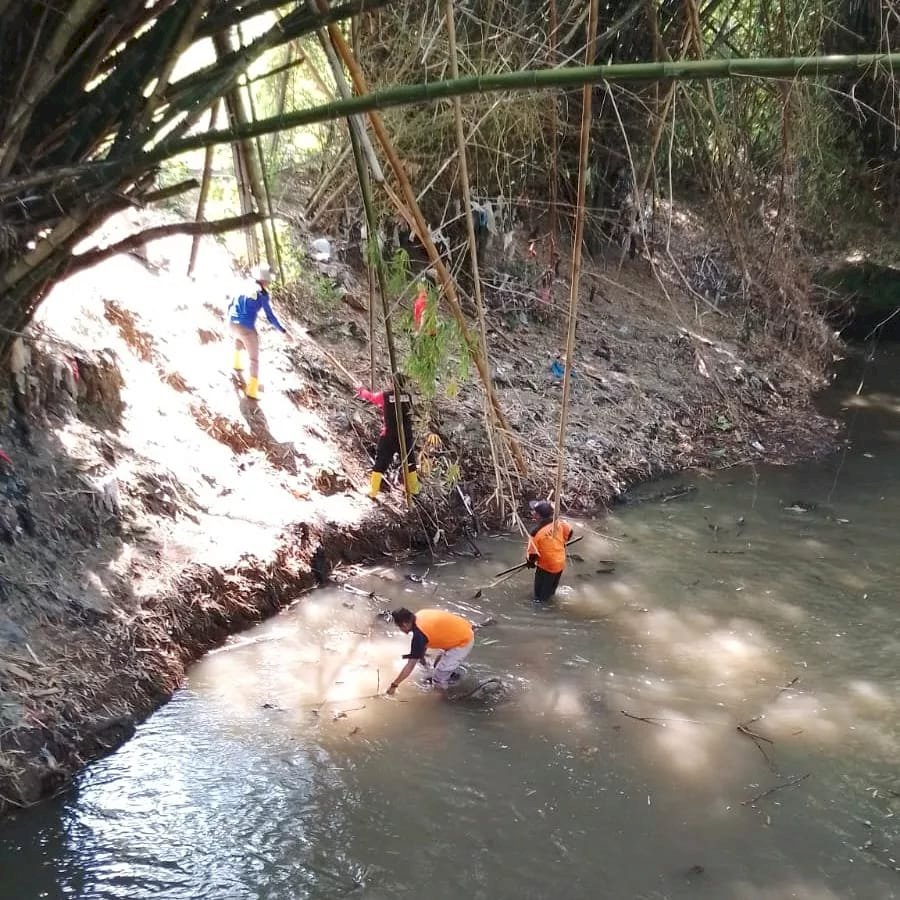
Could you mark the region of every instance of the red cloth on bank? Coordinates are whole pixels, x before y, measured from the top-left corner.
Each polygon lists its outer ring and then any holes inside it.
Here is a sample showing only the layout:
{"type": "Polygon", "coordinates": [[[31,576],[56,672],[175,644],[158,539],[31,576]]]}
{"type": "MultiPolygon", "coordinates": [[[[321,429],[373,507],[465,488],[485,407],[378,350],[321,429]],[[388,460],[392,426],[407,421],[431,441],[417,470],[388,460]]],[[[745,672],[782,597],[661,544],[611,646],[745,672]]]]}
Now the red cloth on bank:
{"type": "Polygon", "coordinates": [[[414,323],[416,331],[420,330],[422,326],[422,321],[426,307],[427,301],[427,291],[421,290],[413,303],[413,311],[414,323]]]}

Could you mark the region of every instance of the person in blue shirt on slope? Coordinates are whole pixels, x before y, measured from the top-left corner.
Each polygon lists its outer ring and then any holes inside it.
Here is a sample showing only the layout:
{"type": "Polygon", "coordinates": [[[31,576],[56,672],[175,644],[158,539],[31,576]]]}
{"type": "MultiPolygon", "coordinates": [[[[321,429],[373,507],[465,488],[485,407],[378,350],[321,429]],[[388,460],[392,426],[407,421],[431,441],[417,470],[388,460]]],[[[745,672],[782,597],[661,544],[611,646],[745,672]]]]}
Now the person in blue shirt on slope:
{"type": "Polygon", "coordinates": [[[271,268],[265,264],[254,267],[251,273],[252,282],[245,286],[242,293],[232,299],[229,305],[227,315],[235,342],[233,369],[239,373],[244,369],[241,351],[245,349],[249,357],[250,377],[246,387],[246,397],[258,400],[259,386],[258,382],[259,366],[259,339],[256,329],[256,320],[261,309],[273,327],[286,336],[287,332],[275,315],[270,305],[268,286],[272,278],[271,268]]]}

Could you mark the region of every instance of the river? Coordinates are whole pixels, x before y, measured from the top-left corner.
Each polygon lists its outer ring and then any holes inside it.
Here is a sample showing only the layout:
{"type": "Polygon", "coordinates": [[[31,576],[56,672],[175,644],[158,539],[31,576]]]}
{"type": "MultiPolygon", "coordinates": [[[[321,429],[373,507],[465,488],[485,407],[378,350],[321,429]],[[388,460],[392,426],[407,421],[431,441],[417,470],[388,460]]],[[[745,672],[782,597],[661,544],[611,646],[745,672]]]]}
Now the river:
{"type": "Polygon", "coordinates": [[[479,632],[462,688],[495,676],[503,680],[504,692],[449,703],[407,681],[393,699],[371,697],[399,671],[409,641],[373,614],[379,604],[335,588],[322,589],[193,667],[185,686],[116,753],[90,766],[63,796],[0,823],[0,898],[144,898],[228,900],[318,898],[564,898],[754,900],[886,900],[900,896],[900,641],[897,624],[900,439],[900,351],[882,347],[873,361],[855,358],[821,404],[848,422],[849,451],[792,468],[742,467],[685,476],[641,489],[654,498],[616,511],[602,522],[576,524],[583,536],[552,609],[531,608],[526,572],[471,600],[474,590],[521,557],[521,541],[506,536],[481,540],[486,559],[375,569],[351,579],[356,586],[412,608],[434,604],[498,620],[479,632]],[[666,502],[659,494],[688,483],[697,489],[666,502]],[[616,561],[613,573],[597,573],[606,558],[616,561]]]}

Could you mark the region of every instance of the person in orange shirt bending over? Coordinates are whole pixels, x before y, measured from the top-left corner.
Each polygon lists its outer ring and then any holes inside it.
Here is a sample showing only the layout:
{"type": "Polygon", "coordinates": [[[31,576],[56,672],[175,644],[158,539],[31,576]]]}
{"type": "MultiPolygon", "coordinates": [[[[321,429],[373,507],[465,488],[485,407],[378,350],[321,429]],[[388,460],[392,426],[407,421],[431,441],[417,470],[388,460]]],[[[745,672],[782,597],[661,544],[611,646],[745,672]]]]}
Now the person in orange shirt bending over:
{"type": "Polygon", "coordinates": [[[443,651],[435,662],[432,674],[432,681],[435,689],[446,690],[452,675],[472,650],[474,643],[474,629],[467,620],[457,615],[439,609],[424,609],[414,613],[404,607],[392,612],[393,623],[403,632],[412,636],[410,652],[402,657],[408,661],[385,693],[392,697],[399,685],[411,675],[418,663],[425,664],[426,650],[433,649],[443,651]]]}
{"type": "Polygon", "coordinates": [[[554,525],[553,518],[553,506],[546,500],[530,502],[532,519],[537,523],[530,533],[526,551],[527,566],[535,569],[533,602],[541,604],[547,602],[554,596],[566,564],[566,544],[572,536],[573,530],[569,524],[559,518],[554,525]]]}

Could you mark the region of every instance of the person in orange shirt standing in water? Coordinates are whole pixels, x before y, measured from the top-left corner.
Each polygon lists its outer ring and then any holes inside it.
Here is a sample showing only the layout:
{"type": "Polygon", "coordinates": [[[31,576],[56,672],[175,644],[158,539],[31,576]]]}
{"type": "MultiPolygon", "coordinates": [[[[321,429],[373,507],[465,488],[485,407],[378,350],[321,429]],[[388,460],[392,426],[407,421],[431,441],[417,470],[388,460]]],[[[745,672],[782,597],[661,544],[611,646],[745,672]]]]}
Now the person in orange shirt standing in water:
{"type": "Polygon", "coordinates": [[[553,521],[553,506],[546,500],[530,502],[532,520],[536,523],[530,534],[526,551],[527,567],[535,569],[533,599],[535,603],[544,604],[551,600],[556,591],[566,564],[566,544],[572,536],[573,530],[568,523],[560,519],[553,521]]]}
{"type": "Polygon", "coordinates": [[[415,613],[405,608],[400,608],[392,612],[393,623],[404,633],[412,635],[410,652],[402,657],[408,661],[385,693],[392,697],[400,684],[410,676],[418,664],[427,665],[425,658],[428,648],[442,651],[435,663],[432,672],[432,683],[436,689],[445,691],[450,683],[451,677],[471,651],[474,644],[474,630],[472,624],[462,617],[439,609],[422,609],[415,613]]]}

